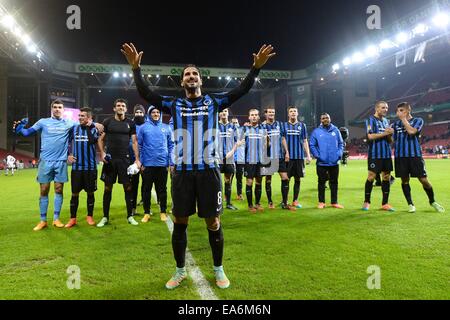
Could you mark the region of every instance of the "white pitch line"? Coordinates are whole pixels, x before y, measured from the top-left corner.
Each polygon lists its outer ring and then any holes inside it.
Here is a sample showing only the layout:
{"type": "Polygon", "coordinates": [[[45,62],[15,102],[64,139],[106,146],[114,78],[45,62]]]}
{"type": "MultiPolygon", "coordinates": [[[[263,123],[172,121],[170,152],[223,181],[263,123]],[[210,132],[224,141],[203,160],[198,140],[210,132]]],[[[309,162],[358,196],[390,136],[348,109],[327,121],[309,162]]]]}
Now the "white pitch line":
{"type": "MultiPolygon", "coordinates": [[[[206,279],[201,271],[196,264],[194,259],[187,247],[186,252],[186,260],[187,270],[189,274],[197,288],[197,292],[198,292],[202,300],[219,300],[212,289],[209,283],[206,279]]],[[[166,223],[169,230],[172,235],[173,229],[173,222],[169,216],[166,223]]]]}

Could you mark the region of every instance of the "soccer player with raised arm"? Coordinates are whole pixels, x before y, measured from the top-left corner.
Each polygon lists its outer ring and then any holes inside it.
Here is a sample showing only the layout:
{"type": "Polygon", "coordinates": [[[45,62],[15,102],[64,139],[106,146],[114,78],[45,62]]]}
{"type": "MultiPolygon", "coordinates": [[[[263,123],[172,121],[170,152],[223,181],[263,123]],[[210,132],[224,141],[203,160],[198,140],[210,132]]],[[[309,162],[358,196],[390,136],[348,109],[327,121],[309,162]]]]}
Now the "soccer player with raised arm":
{"type": "Polygon", "coordinates": [[[250,91],[260,70],[274,54],[273,47],[264,45],[257,54],[253,54],[254,60],[251,70],[247,76],[238,87],[227,93],[208,94],[202,95],[202,80],[200,71],[197,67],[190,65],[184,68],[181,75],[181,85],[184,89],[186,96],[181,98],[160,95],[151,90],[144,80],[140,69],[140,65],[143,52],[138,52],[133,44],[123,44],[122,51],[133,70],[135,83],[142,98],[163,112],[170,114],[173,118],[175,149],[175,171],[172,181],[173,214],[175,218],[172,239],[173,252],[177,265],[176,274],[166,283],[166,288],[175,289],[186,278],[185,257],[187,242],[187,237],[186,233],[189,217],[197,212],[200,217],[204,218],[207,226],[214,263],[214,269],[217,287],[228,288],[230,283],[224,272],[222,264],[224,241],[220,218],[223,211],[222,200],[222,188],[221,177],[218,171],[217,154],[218,114],[227,108],[244,95],[250,91]]]}
{"type": "Polygon", "coordinates": [[[410,177],[418,178],[424,189],[428,197],[430,205],[438,212],[442,213],[446,211],[440,204],[435,201],[433,188],[428,179],[424,161],[419,140],[424,123],[423,119],[411,116],[411,106],[406,102],[398,104],[396,114],[399,119],[393,123],[395,147],[395,176],[402,179],[402,189],[406,200],[407,200],[409,208],[408,212],[414,213],[416,210],[411,197],[410,177]]]}
{"type": "Polygon", "coordinates": [[[292,106],[288,108],[288,122],[284,123],[284,132],[287,145],[289,152],[286,157],[288,162],[287,167],[287,172],[288,178],[287,185],[283,189],[283,205],[287,205],[287,194],[289,191],[289,181],[293,176],[294,180],[294,187],[292,207],[298,208],[302,208],[302,205],[298,203],[298,198],[300,191],[301,178],[303,178],[305,174],[305,158],[308,165],[311,161],[311,156],[308,141],[308,137],[306,125],[302,122],[298,121],[298,109],[292,106]]]}
{"type": "Polygon", "coordinates": [[[381,209],[387,211],[395,211],[395,209],[388,203],[390,191],[390,178],[393,168],[391,154],[391,147],[393,131],[386,117],[388,110],[388,105],[385,101],[380,101],[375,104],[375,114],[366,121],[366,126],[367,138],[369,146],[368,151],[368,176],[365,185],[365,198],[362,210],[368,211],[370,207],[371,200],[370,200],[374,182],[377,174],[381,173],[382,177],[382,181],[381,185],[383,197],[382,198],[382,205],[381,209]]]}
{"type": "Polygon", "coordinates": [[[14,128],[17,133],[26,137],[33,135],[39,132],[41,133],[41,146],[37,180],[40,185],[40,197],[39,201],[40,215],[40,221],[33,231],[39,231],[47,227],[47,213],[49,201],[48,196],[51,182],[54,182],[55,199],[54,200],[54,213],[53,226],[63,229],[64,225],[60,220],[60,214],[63,202],[63,191],[64,183],[68,182],[68,175],[67,166],[69,143],[69,137],[75,124],[72,120],[63,118],[64,108],[63,101],[56,100],[51,103],[51,117],[41,119],[28,129],[23,128],[23,124],[19,121],[14,122],[14,128]]]}
{"type": "Polygon", "coordinates": [[[96,147],[99,136],[98,130],[92,122],[92,108],[85,107],[80,109],[79,118],[79,124],[74,126],[70,138],[72,145],[72,152],[69,156],[68,161],[72,165],[71,178],[72,197],[70,203],[70,212],[71,216],[70,220],[64,227],[71,228],[77,224],[77,214],[79,202],[79,193],[84,189],[87,194],[87,223],[92,226],[96,224],[93,219],[93,215],[95,200],[94,194],[97,189],[97,172],[96,147]]]}

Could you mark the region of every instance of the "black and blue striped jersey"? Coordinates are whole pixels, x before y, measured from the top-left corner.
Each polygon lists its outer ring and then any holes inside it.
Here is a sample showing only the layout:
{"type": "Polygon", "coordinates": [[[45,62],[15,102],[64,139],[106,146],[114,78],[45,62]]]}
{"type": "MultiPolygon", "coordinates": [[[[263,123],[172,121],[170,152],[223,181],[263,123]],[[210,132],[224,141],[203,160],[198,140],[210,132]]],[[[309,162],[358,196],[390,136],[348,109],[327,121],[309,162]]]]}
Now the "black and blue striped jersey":
{"type": "MultiPolygon", "coordinates": [[[[387,136],[379,139],[373,140],[368,140],[368,155],[369,159],[391,159],[391,147],[387,136]]],[[[370,116],[370,117],[366,122],[366,134],[378,134],[383,133],[386,129],[390,127],[389,121],[386,118],[380,119],[374,116],[370,116]]]]}
{"type": "Polygon", "coordinates": [[[284,152],[282,144],[282,137],[286,137],[284,125],[280,121],[276,121],[271,124],[264,122],[263,127],[267,130],[267,134],[269,138],[270,143],[269,148],[269,155],[272,160],[284,158],[284,152]]]}
{"type": "Polygon", "coordinates": [[[72,155],[76,158],[76,162],[72,164],[72,170],[78,171],[97,170],[96,151],[96,144],[98,140],[99,136],[98,130],[96,129],[94,123],[90,127],[79,125],[75,125],[72,130],[70,139],[72,143],[72,155]]]}
{"type": "Polygon", "coordinates": [[[424,123],[423,118],[413,118],[408,120],[409,124],[414,128],[418,130],[415,135],[410,135],[406,130],[401,120],[395,121],[393,125],[394,133],[395,146],[395,150],[394,154],[396,158],[405,157],[422,157],[422,153],[420,144],[419,139],[424,123]]]}
{"type": "Polygon", "coordinates": [[[304,142],[308,139],[308,135],[306,125],[302,122],[298,122],[294,124],[285,121],[284,126],[284,132],[289,152],[290,159],[297,160],[301,160],[305,158],[304,142]]]}
{"type": "MultiPolygon", "coordinates": [[[[226,124],[219,122],[219,154],[221,155],[222,159],[225,159],[227,154],[232,150],[238,139],[238,135],[236,126],[230,122],[226,124]]],[[[227,161],[232,161],[232,158],[227,161]]],[[[234,156],[233,159],[234,161],[234,156]]]]}
{"type": "Polygon", "coordinates": [[[243,129],[242,134],[245,141],[245,164],[266,164],[270,162],[270,158],[268,156],[267,131],[262,124],[255,126],[244,126],[243,129]]]}
{"type": "Polygon", "coordinates": [[[171,115],[173,119],[174,137],[175,146],[174,151],[174,159],[177,171],[204,170],[210,168],[217,168],[220,157],[218,153],[219,134],[218,125],[218,114],[225,109],[228,108],[241,97],[250,91],[260,70],[253,67],[247,76],[239,86],[229,92],[205,94],[195,99],[183,98],[178,98],[171,96],[162,96],[156,93],[149,88],[142,75],[140,69],[134,70],[134,79],[140,96],[150,104],[161,110],[163,112],[171,115]]]}

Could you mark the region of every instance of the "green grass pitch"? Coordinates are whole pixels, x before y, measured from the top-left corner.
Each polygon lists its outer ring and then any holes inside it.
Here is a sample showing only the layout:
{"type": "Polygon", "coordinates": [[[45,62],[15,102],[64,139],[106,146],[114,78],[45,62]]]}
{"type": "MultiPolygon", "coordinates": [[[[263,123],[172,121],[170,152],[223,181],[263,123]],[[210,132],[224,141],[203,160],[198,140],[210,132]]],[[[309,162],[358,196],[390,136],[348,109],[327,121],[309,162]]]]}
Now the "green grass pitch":
{"type": "MultiPolygon", "coordinates": [[[[430,180],[434,187],[437,201],[447,208],[447,213],[440,214],[428,205],[427,196],[417,180],[412,181],[412,193],[418,212],[409,215],[398,179],[392,187],[390,202],[398,211],[392,213],[380,212],[381,188],[374,188],[371,211],[367,213],[361,211],[366,173],[366,161],[351,161],[347,167],[341,167],[340,177],[339,202],[345,206],[344,210],[331,209],[319,210],[315,208],[317,204],[317,180],[314,165],[307,166],[307,176],[302,182],[300,199],[303,209],[293,212],[274,210],[254,215],[248,213],[245,201],[233,203],[241,210],[237,212],[226,211],[222,217],[225,237],[224,266],[232,286],[226,290],[215,289],[212,268],[212,260],[205,223],[200,219],[192,216],[188,233],[188,248],[219,299],[450,299],[450,201],[448,183],[450,176],[448,160],[428,160],[427,164],[430,180]],[[380,267],[380,289],[368,289],[369,266],[380,267]]],[[[40,232],[31,231],[39,220],[38,201],[39,188],[35,180],[36,170],[25,170],[12,177],[0,176],[1,201],[0,206],[0,299],[200,299],[193,281],[189,279],[177,290],[169,291],[163,286],[175,269],[169,232],[165,224],[159,220],[158,208],[153,206],[154,215],[150,223],[135,227],[127,224],[123,189],[119,186],[115,186],[111,211],[111,224],[103,229],[88,226],[85,220],[86,196],[81,194],[78,216],[80,224],[71,230],[50,228],[40,232]],[[79,266],[81,274],[81,289],[69,290],[66,283],[69,276],[66,271],[70,265],[79,266]]],[[[102,214],[102,198],[103,184],[99,182],[94,219],[98,222],[102,214]]],[[[62,220],[65,224],[69,217],[70,186],[66,184],[62,220]]],[[[278,203],[280,199],[280,183],[277,175],[273,184],[274,200],[278,203]]],[[[50,213],[53,205],[53,190],[50,195],[50,213]]],[[[267,208],[267,201],[263,190],[263,205],[267,208]]],[[[291,181],[290,201],[293,186],[291,181]]],[[[142,215],[142,206],[137,209],[142,215]]]]}

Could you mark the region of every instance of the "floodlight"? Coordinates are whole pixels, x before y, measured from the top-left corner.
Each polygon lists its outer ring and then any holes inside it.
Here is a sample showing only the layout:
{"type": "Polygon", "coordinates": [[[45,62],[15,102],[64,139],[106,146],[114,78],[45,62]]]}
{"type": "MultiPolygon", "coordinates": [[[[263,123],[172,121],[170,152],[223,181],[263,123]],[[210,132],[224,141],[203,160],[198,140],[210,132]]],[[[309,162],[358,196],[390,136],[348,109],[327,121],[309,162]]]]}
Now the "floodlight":
{"type": "Polygon", "coordinates": [[[406,43],[409,39],[409,37],[407,33],[403,32],[399,33],[396,37],[397,42],[402,44],[406,43]]]}
{"type": "Polygon", "coordinates": [[[5,15],[1,20],[1,24],[7,28],[12,29],[15,25],[16,23],[14,19],[11,15],[5,15]]]}
{"type": "Polygon", "coordinates": [[[380,44],[380,48],[383,49],[389,49],[394,47],[396,45],[393,42],[387,39],[383,40],[380,44]]]}
{"type": "Polygon", "coordinates": [[[360,63],[364,61],[365,59],[364,55],[360,52],[355,52],[357,53],[354,53],[352,57],[352,61],[356,63],[360,63]]]}
{"type": "Polygon", "coordinates": [[[449,18],[447,14],[442,12],[438,14],[433,18],[433,23],[438,27],[445,27],[447,26],[449,22],[449,18]]]}

